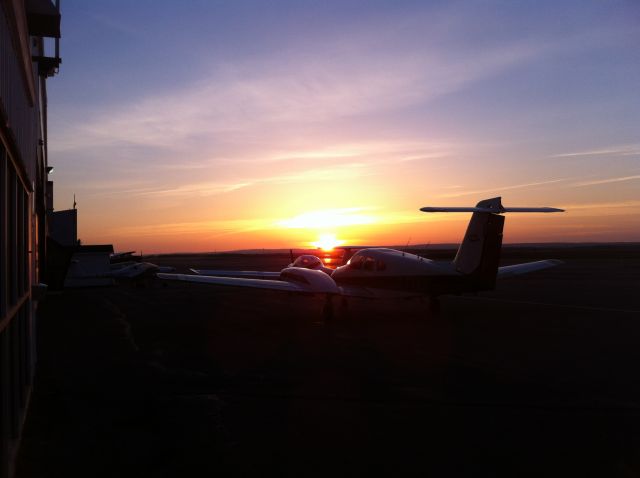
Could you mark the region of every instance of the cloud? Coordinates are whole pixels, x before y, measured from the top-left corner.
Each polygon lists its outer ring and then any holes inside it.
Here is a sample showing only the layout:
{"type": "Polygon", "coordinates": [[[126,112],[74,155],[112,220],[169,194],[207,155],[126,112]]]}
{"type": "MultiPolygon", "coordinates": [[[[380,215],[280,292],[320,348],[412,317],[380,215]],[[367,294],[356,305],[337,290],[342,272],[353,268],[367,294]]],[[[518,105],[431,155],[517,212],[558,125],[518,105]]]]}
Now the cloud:
{"type": "Polygon", "coordinates": [[[497,194],[501,194],[501,192],[506,190],[523,189],[532,188],[562,182],[568,180],[565,178],[558,179],[554,179],[520,184],[504,186],[498,186],[493,188],[487,189],[468,191],[463,191],[442,194],[438,197],[451,198],[488,193],[497,194]]]}
{"type": "Polygon", "coordinates": [[[614,183],[630,181],[640,179],[640,175],[632,175],[630,176],[626,176],[620,177],[588,181],[580,182],[570,185],[573,187],[583,187],[597,185],[614,183]]]}
{"type": "Polygon", "coordinates": [[[221,136],[242,142],[247,136],[262,137],[274,129],[298,128],[302,125],[330,124],[343,118],[381,113],[421,104],[461,89],[472,83],[498,73],[541,53],[539,45],[532,43],[514,43],[454,55],[429,53],[400,45],[371,52],[372,37],[354,38],[348,50],[337,47],[316,47],[316,51],[290,52],[273,55],[269,58],[212,66],[208,77],[196,80],[186,87],[173,90],[151,92],[147,97],[131,103],[114,105],[106,110],[66,119],[72,123],[56,134],[57,140],[49,146],[55,153],[92,148],[119,147],[125,145],[138,145],[175,151],[186,148],[192,142],[212,144],[221,136]]]}
{"type": "Polygon", "coordinates": [[[640,208],[640,200],[630,200],[626,201],[612,201],[608,202],[588,203],[583,203],[567,204],[562,207],[566,208],[568,211],[581,210],[589,210],[612,209],[640,208]]]}
{"type": "Polygon", "coordinates": [[[255,157],[248,159],[240,159],[240,162],[269,162],[331,160],[339,160],[359,158],[368,159],[382,158],[386,161],[401,162],[440,158],[450,155],[459,146],[452,143],[441,142],[391,141],[370,140],[365,142],[336,143],[325,146],[304,149],[280,150],[263,156],[259,158],[255,157]]]}
{"type": "Polygon", "coordinates": [[[224,234],[266,230],[270,228],[272,222],[262,219],[244,219],[240,220],[228,220],[180,222],[166,222],[159,224],[142,224],[130,226],[112,228],[107,232],[115,236],[136,237],[154,237],[165,236],[196,235],[207,234],[211,237],[216,237],[224,234]]]}
{"type": "Polygon", "coordinates": [[[611,156],[631,156],[640,155],[640,146],[634,145],[628,145],[630,146],[625,146],[590,150],[557,154],[549,156],[551,158],[566,158],[581,157],[604,156],[610,157],[611,156]]]}
{"type": "MultiPolygon", "coordinates": [[[[374,140],[368,142],[346,143],[330,143],[320,148],[292,148],[288,150],[281,148],[271,151],[265,151],[263,161],[249,153],[240,159],[222,157],[205,159],[199,164],[194,161],[153,164],[153,173],[142,176],[138,173],[150,170],[147,164],[139,164],[135,174],[122,175],[107,180],[103,176],[83,180],[83,186],[95,195],[110,196],[123,194],[148,197],[213,196],[259,185],[347,181],[383,173],[395,165],[421,161],[425,162],[450,156],[463,146],[442,142],[436,143],[374,140]]],[[[133,163],[128,169],[137,167],[133,163]]]]}
{"type": "Polygon", "coordinates": [[[189,183],[171,188],[142,188],[138,190],[130,190],[130,194],[141,196],[160,196],[165,197],[174,196],[211,196],[225,193],[261,184],[282,184],[306,182],[349,180],[356,177],[360,178],[372,173],[367,171],[362,163],[349,163],[331,167],[307,169],[292,173],[268,175],[263,177],[251,177],[238,181],[221,182],[221,181],[189,183]]]}

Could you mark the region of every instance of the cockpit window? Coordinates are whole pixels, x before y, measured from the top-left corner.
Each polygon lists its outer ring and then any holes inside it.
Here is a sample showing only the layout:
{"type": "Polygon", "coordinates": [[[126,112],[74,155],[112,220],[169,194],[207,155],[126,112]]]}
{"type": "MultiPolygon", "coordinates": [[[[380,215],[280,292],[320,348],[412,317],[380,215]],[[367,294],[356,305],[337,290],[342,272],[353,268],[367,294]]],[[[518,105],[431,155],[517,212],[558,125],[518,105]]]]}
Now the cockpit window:
{"type": "Polygon", "coordinates": [[[366,257],[364,262],[363,269],[368,271],[372,271],[375,270],[376,260],[370,257],[366,257]]]}
{"type": "Polygon", "coordinates": [[[365,261],[365,257],[360,255],[354,255],[348,262],[348,264],[351,269],[355,269],[357,270],[362,269],[364,261],[365,261]]]}
{"type": "Polygon", "coordinates": [[[365,255],[355,255],[347,262],[348,266],[352,269],[360,270],[373,271],[378,270],[378,263],[380,262],[373,258],[365,255]]]}
{"type": "Polygon", "coordinates": [[[316,266],[320,265],[320,260],[316,257],[302,256],[297,258],[294,262],[294,266],[298,267],[309,268],[318,267],[316,266]]]}

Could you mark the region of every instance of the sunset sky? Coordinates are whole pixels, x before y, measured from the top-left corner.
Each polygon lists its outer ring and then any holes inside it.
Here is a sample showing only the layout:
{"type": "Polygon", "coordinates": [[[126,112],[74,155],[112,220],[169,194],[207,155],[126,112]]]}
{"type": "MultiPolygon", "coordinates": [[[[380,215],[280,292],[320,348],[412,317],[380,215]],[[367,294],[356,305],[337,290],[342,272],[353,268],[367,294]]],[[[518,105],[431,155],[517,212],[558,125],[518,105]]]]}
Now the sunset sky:
{"type": "Polygon", "coordinates": [[[640,241],[640,4],[636,1],[304,1],[94,1],[66,0],[62,4],[61,73],[49,81],[49,163],[55,167],[55,210],[71,208],[75,193],[79,212],[79,236],[85,244],[113,243],[116,249],[152,252],[201,251],[308,246],[323,234],[332,234],[349,244],[412,244],[460,242],[469,214],[424,214],[420,206],[470,206],[485,198],[501,195],[506,206],[549,206],[567,208],[566,214],[508,216],[504,242],[640,241]]]}

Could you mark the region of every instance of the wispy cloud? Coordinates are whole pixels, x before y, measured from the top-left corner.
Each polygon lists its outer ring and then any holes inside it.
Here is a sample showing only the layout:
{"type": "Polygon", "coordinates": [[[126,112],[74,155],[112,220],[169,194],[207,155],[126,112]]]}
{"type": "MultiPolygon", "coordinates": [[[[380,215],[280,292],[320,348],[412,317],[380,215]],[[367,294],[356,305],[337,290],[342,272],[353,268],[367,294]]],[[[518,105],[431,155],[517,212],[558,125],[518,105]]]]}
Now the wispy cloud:
{"type": "Polygon", "coordinates": [[[579,182],[571,185],[571,186],[576,187],[582,187],[598,185],[614,183],[636,180],[640,179],[640,175],[632,175],[630,176],[626,176],[611,178],[596,180],[579,182]]]}
{"type": "Polygon", "coordinates": [[[603,209],[617,209],[640,208],[640,200],[629,200],[625,201],[611,201],[607,202],[585,203],[572,203],[563,205],[564,208],[569,211],[582,210],[593,210],[594,213],[598,212],[603,209]]]}
{"type": "Polygon", "coordinates": [[[498,46],[455,56],[439,56],[415,51],[389,48],[374,53],[370,52],[371,39],[356,39],[349,52],[320,49],[315,54],[274,56],[265,60],[212,67],[210,76],[178,90],[155,92],[136,102],[114,106],[105,111],[96,112],[87,119],[85,111],[66,128],[58,133],[56,142],[51,145],[52,151],[61,152],[88,148],[109,147],[130,144],[170,149],[183,148],[191,141],[205,141],[213,144],[218,135],[232,136],[238,133],[256,135],[268,129],[332,122],[341,118],[372,114],[424,103],[483,79],[540,53],[540,45],[531,43],[514,43],[508,46],[498,46]]]}
{"type": "Polygon", "coordinates": [[[269,229],[272,224],[271,220],[257,219],[227,220],[180,222],[166,222],[159,224],[141,224],[130,226],[112,228],[108,232],[116,236],[135,237],[141,236],[145,237],[174,236],[198,234],[204,234],[210,237],[214,237],[225,234],[265,230],[269,229]]]}
{"type": "Polygon", "coordinates": [[[550,158],[568,158],[591,157],[603,156],[607,157],[616,156],[631,156],[640,155],[640,146],[636,145],[629,145],[627,146],[615,147],[598,149],[564,153],[551,155],[550,158]]]}
{"type": "Polygon", "coordinates": [[[198,182],[186,184],[171,188],[142,188],[138,190],[129,190],[133,195],[146,196],[160,196],[164,197],[177,196],[211,196],[226,193],[240,189],[261,184],[279,184],[327,181],[333,182],[363,177],[369,174],[362,163],[349,163],[333,167],[308,169],[285,174],[279,174],[247,178],[240,181],[234,181],[222,182],[218,181],[208,182],[198,182]]]}
{"type": "Polygon", "coordinates": [[[441,158],[449,155],[460,147],[456,144],[441,142],[419,142],[412,140],[381,141],[371,140],[366,142],[348,143],[334,143],[328,146],[323,146],[316,148],[297,149],[286,151],[277,151],[264,155],[259,158],[255,157],[248,159],[240,159],[240,162],[271,162],[329,160],[339,160],[361,158],[369,160],[374,159],[382,159],[393,162],[405,162],[441,158]]]}
{"type": "Polygon", "coordinates": [[[502,191],[509,190],[533,188],[562,182],[568,180],[565,178],[558,179],[554,179],[513,185],[499,186],[493,188],[487,189],[447,193],[439,195],[438,197],[451,198],[489,193],[501,194],[502,191]]]}
{"type": "Polygon", "coordinates": [[[153,165],[154,174],[142,178],[125,176],[109,179],[101,178],[85,179],[82,186],[90,190],[91,194],[104,196],[125,194],[150,197],[165,196],[191,196],[198,197],[219,195],[258,185],[349,181],[358,178],[382,174],[386,168],[413,162],[425,162],[445,158],[453,154],[460,145],[451,145],[444,143],[426,143],[398,141],[372,141],[355,143],[333,143],[321,148],[293,148],[289,151],[281,148],[272,152],[266,151],[264,160],[254,158],[235,160],[223,157],[204,160],[200,164],[188,161],[185,168],[182,163],[159,163],[153,165]]]}

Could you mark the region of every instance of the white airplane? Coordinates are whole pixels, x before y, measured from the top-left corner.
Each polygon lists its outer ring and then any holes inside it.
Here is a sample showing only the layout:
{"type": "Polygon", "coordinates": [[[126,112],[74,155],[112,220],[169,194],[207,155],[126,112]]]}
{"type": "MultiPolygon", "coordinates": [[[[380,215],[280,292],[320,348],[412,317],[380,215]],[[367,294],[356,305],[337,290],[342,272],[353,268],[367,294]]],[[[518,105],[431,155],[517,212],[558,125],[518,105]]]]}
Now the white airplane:
{"type": "Polygon", "coordinates": [[[498,266],[500,254],[505,213],[518,212],[550,213],[564,210],[550,207],[504,208],[501,203],[501,197],[481,201],[474,207],[421,207],[422,212],[473,212],[463,240],[453,262],[435,261],[409,253],[387,248],[365,248],[355,253],[346,264],[333,270],[324,268],[320,259],[314,256],[302,256],[278,273],[261,273],[257,271],[246,271],[246,275],[238,271],[199,271],[200,275],[157,273],[160,279],[185,281],[219,285],[259,288],[306,294],[321,294],[327,297],[323,311],[326,319],[333,317],[333,297],[390,298],[428,297],[433,309],[438,310],[438,297],[442,295],[468,293],[495,289],[496,279],[510,277],[552,267],[562,263],[556,260],[543,260],[502,267],[498,266]],[[201,274],[205,272],[219,272],[214,276],[201,274]]]}

